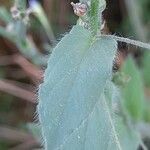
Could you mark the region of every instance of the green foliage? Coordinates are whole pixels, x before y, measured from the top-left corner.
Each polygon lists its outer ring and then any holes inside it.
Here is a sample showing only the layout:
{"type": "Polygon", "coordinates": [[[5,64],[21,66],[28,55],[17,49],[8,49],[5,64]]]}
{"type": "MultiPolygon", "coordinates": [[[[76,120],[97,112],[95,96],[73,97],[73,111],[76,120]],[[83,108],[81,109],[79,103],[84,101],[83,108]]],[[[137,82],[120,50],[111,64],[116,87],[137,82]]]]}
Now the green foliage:
{"type": "Polygon", "coordinates": [[[149,52],[145,52],[142,60],[142,72],[145,84],[147,87],[150,87],[150,53],[149,52]]]}
{"type": "MultiPolygon", "coordinates": [[[[106,87],[105,90],[105,96],[107,100],[109,105],[109,109],[111,116],[115,129],[118,138],[119,144],[120,142],[121,148],[123,150],[137,150],[137,149],[139,145],[140,139],[137,132],[129,122],[128,116],[125,109],[123,104],[122,102],[123,98],[122,97],[121,90],[112,82],[108,82],[106,87]]],[[[113,149],[116,149],[112,147],[114,146],[112,144],[111,147],[113,149]]]]}
{"type": "MultiPolygon", "coordinates": [[[[32,60],[34,63],[39,65],[44,64],[48,60],[36,49],[38,48],[34,45],[33,41],[31,41],[27,34],[28,21],[25,21],[28,17],[26,13],[26,0],[21,0],[23,1],[17,0],[15,0],[15,6],[17,6],[16,9],[18,8],[17,12],[21,14],[21,15],[20,19],[16,19],[12,17],[14,16],[8,12],[5,8],[1,7],[0,10],[0,18],[6,25],[6,27],[1,27],[0,25],[0,36],[1,36],[9,40],[14,43],[23,55],[28,58],[32,60]]],[[[48,29],[48,22],[46,21],[46,17],[44,13],[42,13],[41,16],[38,16],[38,19],[40,19],[41,23],[45,25],[44,26],[47,34],[48,33],[51,34],[50,26],[48,29]],[[42,17],[45,19],[41,19],[42,17]]],[[[41,11],[43,11],[39,8],[41,8],[39,4],[37,4],[38,9],[41,11]]]]}
{"type": "Polygon", "coordinates": [[[118,138],[120,141],[121,146],[121,150],[137,150],[139,146],[140,140],[140,139],[137,132],[136,131],[133,127],[128,126],[127,122],[120,117],[117,116],[116,118],[118,119],[114,119],[115,121],[116,133],[118,134],[118,138]]]}
{"type": "Polygon", "coordinates": [[[150,122],[150,103],[148,98],[145,102],[145,106],[144,117],[144,121],[146,122],[150,122]]]}
{"type": "MultiPolygon", "coordinates": [[[[101,26],[101,16],[106,4],[104,0],[101,1],[97,0],[91,0],[90,8],[86,15],[89,25],[88,30],[81,26],[77,25],[60,41],[54,50],[48,62],[48,66],[45,72],[44,81],[40,86],[39,91],[39,102],[38,109],[39,119],[41,123],[44,142],[46,149],[65,150],[90,150],[92,149],[97,150],[101,149],[116,150],[135,150],[139,147],[141,140],[139,135],[135,127],[137,122],[143,120],[145,116],[144,114],[147,110],[145,106],[145,97],[143,87],[143,82],[139,71],[132,58],[127,59],[122,69],[123,74],[114,76],[113,80],[122,86],[125,84],[121,91],[112,83],[112,75],[113,61],[116,54],[117,44],[115,40],[115,36],[101,36],[97,39],[98,32],[101,26]],[[128,81],[127,77],[130,77],[130,81],[128,81]]],[[[145,43],[135,41],[116,37],[117,40],[123,40],[126,42],[145,47],[145,43]]],[[[90,2],[82,0],[79,2],[90,2]]]]}
{"type": "Polygon", "coordinates": [[[129,81],[125,86],[123,89],[124,105],[125,103],[126,108],[131,116],[137,121],[141,120],[143,116],[144,106],[145,105],[144,102],[145,98],[143,88],[143,84],[142,80],[141,75],[133,59],[134,58],[129,57],[124,64],[122,68],[122,71],[130,77],[129,81]]]}
{"type": "Polygon", "coordinates": [[[102,93],[106,85],[106,81],[111,79],[113,60],[116,52],[117,46],[116,42],[110,38],[103,38],[92,41],[90,32],[82,27],[77,25],[78,26],[74,26],[70,33],[65,36],[56,47],[53,52],[50,58],[48,63],[48,67],[45,73],[45,77],[44,82],[40,87],[39,94],[39,102],[38,111],[43,132],[43,135],[45,142],[46,149],[72,149],[92,149],[97,150],[101,148],[106,150],[108,146],[111,150],[113,145],[114,149],[121,149],[121,147],[116,133],[114,124],[111,117],[110,111],[105,98],[102,93]]]}
{"type": "Polygon", "coordinates": [[[87,11],[87,15],[86,20],[88,19],[89,24],[88,22],[88,24],[89,28],[94,36],[98,34],[98,35],[102,34],[100,32],[100,28],[102,24],[102,13],[103,11],[106,7],[106,1],[104,0],[80,0],[81,3],[88,3],[86,4],[90,5],[88,10],[87,11]]]}
{"type": "MultiPolygon", "coordinates": [[[[42,143],[41,139],[41,129],[44,142],[44,148],[48,150],[97,150],[101,149],[114,150],[137,150],[142,143],[138,132],[136,126],[139,121],[146,122],[150,122],[150,117],[149,102],[145,101],[143,82],[138,68],[132,58],[128,58],[120,72],[118,72],[113,76],[112,71],[114,58],[116,54],[117,46],[115,39],[127,43],[139,46],[140,47],[145,47],[149,49],[150,45],[137,41],[115,36],[107,35],[101,35],[100,31],[102,24],[102,12],[106,6],[105,0],[80,0],[80,2],[87,2],[88,6],[88,9],[86,14],[80,18],[82,24],[74,26],[70,32],[60,41],[54,49],[48,61],[48,66],[44,75],[44,80],[39,89],[39,99],[38,110],[39,118],[42,128],[36,124],[28,124],[28,128],[35,138],[42,143]],[[120,87],[123,87],[121,91],[120,87]],[[118,88],[115,84],[119,86],[118,88]]],[[[44,65],[47,60],[37,49],[33,42],[29,37],[27,33],[28,29],[28,22],[30,10],[26,8],[26,0],[14,0],[16,8],[21,16],[17,17],[9,12],[4,8],[0,6],[0,18],[5,25],[0,27],[0,36],[5,37],[15,44],[22,54],[30,60],[39,65],[40,64],[44,65]]],[[[43,27],[48,37],[50,42],[55,40],[51,27],[40,4],[35,2],[32,8],[32,12],[43,27]]],[[[145,53],[142,63],[142,71],[146,86],[149,87],[150,83],[149,70],[149,53],[145,53]]],[[[2,113],[8,111],[12,102],[11,97],[6,98],[4,95],[6,101],[2,101],[1,110],[2,113]]],[[[6,144],[0,141],[0,149],[8,149],[6,144]]],[[[1,78],[6,77],[2,70],[0,73],[1,78]]],[[[1,122],[5,123],[5,117],[1,122]]]]}

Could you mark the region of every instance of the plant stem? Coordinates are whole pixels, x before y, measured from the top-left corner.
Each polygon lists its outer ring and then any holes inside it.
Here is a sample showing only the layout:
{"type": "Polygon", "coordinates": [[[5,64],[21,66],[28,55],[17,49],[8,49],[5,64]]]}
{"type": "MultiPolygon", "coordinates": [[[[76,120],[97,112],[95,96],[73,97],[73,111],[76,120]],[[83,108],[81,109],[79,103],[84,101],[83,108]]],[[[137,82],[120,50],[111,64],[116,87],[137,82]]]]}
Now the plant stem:
{"type": "Polygon", "coordinates": [[[129,20],[130,20],[132,27],[137,36],[139,40],[148,42],[146,41],[147,39],[147,33],[148,33],[146,29],[145,27],[144,29],[144,25],[142,21],[142,13],[141,15],[142,11],[141,8],[142,8],[139,3],[139,1],[135,0],[125,0],[126,7],[128,11],[129,20]]]}
{"type": "Polygon", "coordinates": [[[113,35],[102,35],[97,37],[109,37],[121,42],[127,43],[133,45],[143,48],[148,49],[150,50],[150,44],[141,42],[141,41],[134,40],[122,37],[120,37],[113,35]]]}
{"type": "Polygon", "coordinates": [[[98,0],[91,0],[90,16],[90,24],[93,35],[96,35],[98,31],[98,30],[100,27],[99,28],[100,22],[100,14],[99,5],[100,1],[98,0]]]}

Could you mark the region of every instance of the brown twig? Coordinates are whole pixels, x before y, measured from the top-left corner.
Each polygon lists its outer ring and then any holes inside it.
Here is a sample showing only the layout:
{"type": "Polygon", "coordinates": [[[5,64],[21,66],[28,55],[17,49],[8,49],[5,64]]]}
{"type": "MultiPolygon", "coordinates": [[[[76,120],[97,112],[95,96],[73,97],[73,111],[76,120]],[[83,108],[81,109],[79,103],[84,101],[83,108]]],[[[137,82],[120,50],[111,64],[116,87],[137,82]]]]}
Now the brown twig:
{"type": "Polygon", "coordinates": [[[67,6],[69,5],[66,4],[66,0],[62,0],[58,3],[60,3],[59,8],[60,6],[59,11],[59,22],[60,26],[64,28],[68,23],[66,19],[67,14],[70,13],[68,11],[68,7],[67,6]]]}
{"type": "Polygon", "coordinates": [[[27,140],[28,139],[33,139],[33,137],[31,135],[21,131],[16,130],[12,128],[4,127],[0,126],[0,139],[9,141],[14,142],[23,142],[27,140]]]}
{"type": "Polygon", "coordinates": [[[28,61],[27,59],[20,55],[14,55],[13,58],[14,62],[20,66],[23,70],[31,76],[37,79],[37,80],[41,80],[42,78],[43,71],[41,70],[37,67],[28,61]]]}
{"type": "Polygon", "coordinates": [[[20,88],[22,88],[28,91],[34,91],[36,87],[30,84],[25,83],[13,80],[3,79],[4,82],[12,84],[20,88]]]}
{"type": "Polygon", "coordinates": [[[19,65],[29,76],[31,78],[35,80],[41,81],[40,80],[42,79],[43,71],[36,66],[31,63],[25,58],[21,55],[17,54],[18,55],[6,56],[1,56],[0,61],[0,65],[4,65],[3,66],[15,64],[19,65]]]}
{"type": "Polygon", "coordinates": [[[4,80],[0,80],[0,91],[2,91],[10,94],[20,98],[28,101],[32,103],[36,103],[35,96],[35,94],[34,93],[19,87],[14,84],[4,80]]]}
{"type": "Polygon", "coordinates": [[[10,67],[12,68],[8,67],[7,67],[4,69],[6,72],[6,76],[4,77],[10,78],[15,80],[26,79],[27,79],[28,75],[22,70],[19,68],[10,67]]]}

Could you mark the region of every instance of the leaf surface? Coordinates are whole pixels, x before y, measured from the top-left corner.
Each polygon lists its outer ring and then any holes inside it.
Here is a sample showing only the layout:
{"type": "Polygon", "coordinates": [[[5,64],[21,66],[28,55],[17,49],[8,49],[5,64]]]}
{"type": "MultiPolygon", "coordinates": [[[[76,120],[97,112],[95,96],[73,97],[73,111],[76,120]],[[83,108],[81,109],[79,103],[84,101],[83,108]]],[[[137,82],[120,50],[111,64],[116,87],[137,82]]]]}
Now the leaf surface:
{"type": "Polygon", "coordinates": [[[150,53],[149,52],[145,52],[142,60],[142,73],[144,80],[146,86],[149,87],[150,85],[150,53]]]}
{"type": "Polygon", "coordinates": [[[48,150],[87,150],[112,149],[107,145],[113,144],[115,148],[114,150],[120,149],[120,148],[114,137],[114,131],[113,131],[107,104],[105,100],[102,95],[104,89],[107,81],[111,79],[113,61],[116,53],[117,45],[116,41],[110,38],[91,39],[91,33],[87,30],[80,26],[76,25],[59,43],[54,50],[48,62],[48,66],[45,74],[44,81],[41,85],[39,91],[39,100],[38,111],[40,120],[42,127],[43,135],[45,142],[45,148],[48,150]]]}

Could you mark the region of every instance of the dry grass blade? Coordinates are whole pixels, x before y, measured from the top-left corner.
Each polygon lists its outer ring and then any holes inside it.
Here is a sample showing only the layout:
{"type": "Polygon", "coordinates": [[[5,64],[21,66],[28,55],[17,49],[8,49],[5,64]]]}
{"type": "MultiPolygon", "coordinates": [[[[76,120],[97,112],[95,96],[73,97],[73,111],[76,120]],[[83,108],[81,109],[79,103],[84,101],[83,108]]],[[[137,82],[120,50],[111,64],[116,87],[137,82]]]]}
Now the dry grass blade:
{"type": "Polygon", "coordinates": [[[32,103],[36,103],[35,96],[35,94],[34,93],[19,87],[12,83],[8,83],[10,82],[4,80],[0,80],[0,91],[2,91],[10,94],[20,98],[28,101],[32,103]]]}
{"type": "Polygon", "coordinates": [[[24,71],[25,71],[28,76],[35,81],[35,79],[39,81],[42,79],[43,71],[33,64],[29,62],[26,58],[21,55],[17,54],[18,55],[8,56],[1,56],[0,61],[0,65],[3,66],[15,64],[19,65],[23,70],[24,71]]]}

